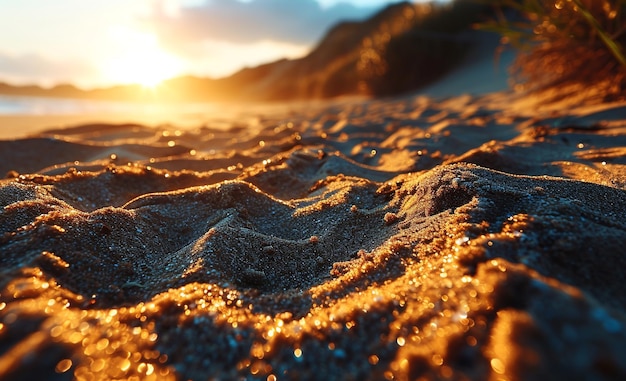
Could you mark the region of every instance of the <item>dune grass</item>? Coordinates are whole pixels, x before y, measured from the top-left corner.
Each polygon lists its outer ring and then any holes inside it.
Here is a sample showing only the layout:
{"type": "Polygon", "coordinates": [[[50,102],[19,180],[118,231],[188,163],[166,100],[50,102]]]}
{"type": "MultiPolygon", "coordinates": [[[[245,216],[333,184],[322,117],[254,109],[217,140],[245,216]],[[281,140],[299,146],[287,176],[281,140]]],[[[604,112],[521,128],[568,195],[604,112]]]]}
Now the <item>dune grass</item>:
{"type": "Polygon", "coordinates": [[[484,18],[485,13],[491,9],[487,4],[481,4],[473,0],[457,0],[449,4],[439,3],[405,3],[404,18],[400,18],[400,22],[405,22],[410,25],[403,32],[388,38],[388,24],[370,40],[379,41],[364,50],[357,65],[357,72],[370,95],[379,96],[387,96],[411,91],[420,88],[436,81],[448,72],[461,64],[471,47],[469,42],[458,37],[460,33],[471,30],[473,24],[484,18]]]}
{"type": "Polygon", "coordinates": [[[626,0],[482,0],[496,5],[499,11],[495,20],[480,25],[481,29],[494,31],[501,34],[504,41],[524,50],[516,62],[514,71],[526,91],[540,91],[550,89],[562,89],[558,96],[567,96],[567,92],[575,89],[586,90],[596,95],[600,94],[603,101],[626,99],[626,0]]]}

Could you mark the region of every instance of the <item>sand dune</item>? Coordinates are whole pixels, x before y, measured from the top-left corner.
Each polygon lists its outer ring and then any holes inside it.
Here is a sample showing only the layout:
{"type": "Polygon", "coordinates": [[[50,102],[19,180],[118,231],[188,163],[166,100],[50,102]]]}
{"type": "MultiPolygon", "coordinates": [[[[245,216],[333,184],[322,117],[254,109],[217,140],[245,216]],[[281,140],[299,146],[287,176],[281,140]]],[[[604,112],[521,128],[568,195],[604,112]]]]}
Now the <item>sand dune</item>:
{"type": "Polygon", "coordinates": [[[505,92],[479,96],[464,95],[437,99],[419,95],[383,100],[346,100],[289,106],[251,118],[214,119],[197,128],[156,127],[100,123],[46,131],[32,137],[0,141],[0,172],[8,176],[0,183],[0,379],[399,379],[621,379],[626,376],[626,299],[624,295],[626,222],[626,104],[550,109],[529,108],[526,100],[505,92]]]}

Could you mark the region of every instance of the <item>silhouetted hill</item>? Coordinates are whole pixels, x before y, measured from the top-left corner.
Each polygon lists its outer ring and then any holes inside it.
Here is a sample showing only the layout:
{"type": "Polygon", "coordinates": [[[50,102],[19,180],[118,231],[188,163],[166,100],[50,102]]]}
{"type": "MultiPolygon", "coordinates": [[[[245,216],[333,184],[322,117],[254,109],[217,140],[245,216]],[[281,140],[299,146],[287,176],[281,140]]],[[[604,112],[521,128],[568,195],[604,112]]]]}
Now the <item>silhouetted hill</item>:
{"type": "Polygon", "coordinates": [[[270,100],[324,98],[346,95],[391,95],[416,89],[432,82],[460,63],[471,46],[471,41],[463,38],[471,24],[489,12],[489,6],[475,4],[472,0],[458,0],[451,5],[415,4],[404,2],[390,5],[367,20],[358,22],[352,21],[342,22],[333,27],[313,50],[305,57],[293,60],[284,59],[252,68],[246,68],[226,78],[212,79],[185,76],[165,81],[157,93],[143,90],[139,85],[118,86],[111,88],[83,91],[69,85],[64,85],[49,89],[31,86],[13,87],[0,83],[0,93],[22,95],[81,97],[100,99],[186,101],[217,100],[270,100]]]}
{"type": "Polygon", "coordinates": [[[310,54],[300,59],[289,61],[284,60],[258,68],[248,69],[234,75],[230,79],[236,81],[242,90],[239,95],[248,99],[260,99],[271,100],[301,98],[324,98],[350,94],[373,95],[388,95],[412,90],[436,80],[443,74],[459,63],[472,45],[460,37],[459,33],[467,31],[472,23],[488,12],[489,7],[462,0],[452,5],[413,4],[406,2],[390,5],[369,19],[361,22],[343,22],[332,28],[310,54]],[[249,81],[239,81],[240,76],[253,79],[249,81]]]}

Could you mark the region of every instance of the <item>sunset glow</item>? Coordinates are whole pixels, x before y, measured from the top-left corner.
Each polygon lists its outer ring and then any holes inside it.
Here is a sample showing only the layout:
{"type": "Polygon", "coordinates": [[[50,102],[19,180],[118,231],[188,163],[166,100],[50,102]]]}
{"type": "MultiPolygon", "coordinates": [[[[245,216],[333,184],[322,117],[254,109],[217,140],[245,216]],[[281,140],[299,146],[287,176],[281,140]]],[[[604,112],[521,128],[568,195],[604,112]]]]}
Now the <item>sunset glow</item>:
{"type": "Polygon", "coordinates": [[[157,50],[151,51],[145,51],[139,50],[125,55],[112,58],[103,68],[103,74],[106,79],[113,83],[122,83],[139,84],[148,87],[154,87],[164,80],[179,74],[179,69],[180,65],[176,59],[168,54],[157,50]]]}
{"type": "Polygon", "coordinates": [[[183,65],[180,59],[167,52],[160,47],[156,36],[145,33],[141,33],[131,29],[117,27],[111,29],[110,34],[118,42],[117,47],[119,51],[103,62],[101,68],[103,80],[111,83],[138,84],[148,87],[153,88],[164,80],[183,73],[183,65]]]}
{"type": "Polygon", "coordinates": [[[335,0],[306,1],[294,6],[292,1],[235,0],[226,2],[214,2],[203,0],[139,0],[131,2],[121,0],[95,1],[59,0],[53,4],[42,0],[25,0],[10,2],[1,0],[0,24],[7,33],[0,33],[0,81],[18,85],[34,84],[49,87],[59,84],[72,84],[85,89],[136,83],[152,87],[165,79],[187,75],[215,78],[228,76],[245,67],[251,67],[285,58],[298,58],[307,54],[330,27],[341,20],[365,18],[393,0],[339,1],[335,0]]]}

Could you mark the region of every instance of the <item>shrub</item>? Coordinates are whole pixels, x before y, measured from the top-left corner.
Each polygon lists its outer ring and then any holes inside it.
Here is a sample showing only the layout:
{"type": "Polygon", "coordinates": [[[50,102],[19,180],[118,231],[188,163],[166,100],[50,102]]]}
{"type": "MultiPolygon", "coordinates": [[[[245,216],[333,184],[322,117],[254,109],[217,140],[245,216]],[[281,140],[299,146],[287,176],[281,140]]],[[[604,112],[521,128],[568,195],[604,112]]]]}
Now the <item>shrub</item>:
{"type": "Polygon", "coordinates": [[[523,49],[516,62],[514,72],[529,91],[555,90],[555,96],[564,97],[568,95],[568,91],[590,89],[589,95],[600,94],[603,100],[616,100],[626,98],[626,0],[486,0],[497,5],[501,11],[495,21],[480,25],[482,29],[491,30],[500,33],[505,41],[523,49]]]}
{"type": "MultiPolygon", "coordinates": [[[[474,0],[457,0],[449,4],[438,3],[422,4],[407,4],[403,14],[411,16],[401,22],[407,23],[402,28],[402,33],[390,34],[383,29],[368,40],[368,46],[364,46],[357,67],[357,72],[368,93],[375,96],[387,96],[414,90],[436,81],[451,70],[460,65],[471,47],[469,42],[459,37],[460,33],[471,29],[472,25],[482,19],[486,11],[490,10],[489,6],[478,3],[474,0]]],[[[392,28],[386,24],[387,29],[392,28]]]]}

